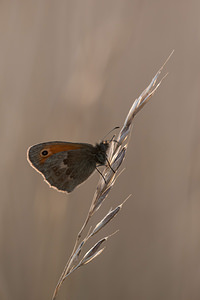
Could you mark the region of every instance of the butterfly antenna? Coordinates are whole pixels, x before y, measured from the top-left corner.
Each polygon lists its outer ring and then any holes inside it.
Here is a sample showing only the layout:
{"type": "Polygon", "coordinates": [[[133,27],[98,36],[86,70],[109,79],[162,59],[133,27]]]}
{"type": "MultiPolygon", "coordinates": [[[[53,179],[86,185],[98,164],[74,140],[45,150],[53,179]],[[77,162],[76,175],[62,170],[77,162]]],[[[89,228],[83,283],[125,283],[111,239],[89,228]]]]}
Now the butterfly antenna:
{"type": "Polygon", "coordinates": [[[102,140],[103,142],[107,136],[113,131],[120,128],[121,127],[117,126],[115,127],[106,134],[102,140]]]}

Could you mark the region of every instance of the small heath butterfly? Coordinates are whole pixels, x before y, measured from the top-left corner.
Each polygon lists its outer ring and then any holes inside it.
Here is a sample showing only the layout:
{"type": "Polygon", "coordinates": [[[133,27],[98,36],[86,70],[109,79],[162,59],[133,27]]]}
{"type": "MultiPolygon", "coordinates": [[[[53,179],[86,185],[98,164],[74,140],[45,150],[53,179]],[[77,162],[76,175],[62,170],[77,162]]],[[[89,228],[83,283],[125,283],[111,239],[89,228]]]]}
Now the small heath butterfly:
{"type": "Polygon", "coordinates": [[[107,152],[109,145],[109,141],[104,141],[94,146],[90,144],[84,143],[76,143],[56,141],[54,142],[49,142],[37,144],[30,147],[27,152],[27,158],[31,166],[42,175],[47,183],[52,187],[58,190],[58,191],[71,192],[73,191],[75,187],[83,182],[92,174],[96,167],[101,165],[105,165],[107,158],[107,152]]]}

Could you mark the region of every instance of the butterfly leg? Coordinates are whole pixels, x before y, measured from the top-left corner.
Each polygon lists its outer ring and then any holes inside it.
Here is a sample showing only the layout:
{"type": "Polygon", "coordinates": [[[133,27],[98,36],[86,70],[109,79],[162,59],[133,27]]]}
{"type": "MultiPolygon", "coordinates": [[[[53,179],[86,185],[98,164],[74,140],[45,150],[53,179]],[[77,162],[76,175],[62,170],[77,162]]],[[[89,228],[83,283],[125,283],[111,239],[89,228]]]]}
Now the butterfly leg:
{"type": "Polygon", "coordinates": [[[101,175],[104,180],[105,184],[107,183],[103,175],[96,166],[96,169],[100,175],[101,175]]]}
{"type": "Polygon", "coordinates": [[[106,157],[106,160],[108,164],[108,165],[113,172],[114,174],[115,172],[115,171],[111,166],[109,161],[106,157]]]}

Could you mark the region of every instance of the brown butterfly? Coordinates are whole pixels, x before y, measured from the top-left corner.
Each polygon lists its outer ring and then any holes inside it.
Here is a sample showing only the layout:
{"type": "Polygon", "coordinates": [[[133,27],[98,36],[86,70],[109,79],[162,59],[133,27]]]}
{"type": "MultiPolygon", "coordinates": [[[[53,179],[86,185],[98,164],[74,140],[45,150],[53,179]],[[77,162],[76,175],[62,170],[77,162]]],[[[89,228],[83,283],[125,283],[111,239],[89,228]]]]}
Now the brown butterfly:
{"type": "Polygon", "coordinates": [[[55,188],[59,191],[65,191],[69,192],[73,191],[75,187],[83,182],[92,174],[96,167],[101,165],[105,165],[107,160],[107,152],[109,145],[109,141],[104,141],[94,146],[90,144],[84,143],[78,143],[62,142],[57,141],[53,142],[49,142],[37,144],[30,147],[27,152],[27,158],[31,166],[37,170],[45,179],[45,180],[51,187],[55,188]]]}

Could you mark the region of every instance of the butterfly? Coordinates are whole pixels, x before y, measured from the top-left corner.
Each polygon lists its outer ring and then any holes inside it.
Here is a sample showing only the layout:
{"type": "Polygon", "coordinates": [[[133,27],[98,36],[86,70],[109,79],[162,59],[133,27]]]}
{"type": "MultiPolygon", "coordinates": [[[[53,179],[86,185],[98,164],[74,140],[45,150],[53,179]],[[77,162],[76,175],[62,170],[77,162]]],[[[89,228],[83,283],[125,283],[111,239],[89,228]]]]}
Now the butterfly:
{"type": "Polygon", "coordinates": [[[33,168],[42,175],[47,183],[52,187],[60,191],[68,192],[68,193],[72,192],[75,188],[77,186],[86,180],[94,171],[98,166],[104,165],[108,162],[106,153],[109,147],[109,141],[103,141],[95,145],[84,143],[76,143],[57,141],[53,141],[51,142],[47,142],[34,145],[29,148],[27,152],[27,157],[28,161],[33,168]]]}

